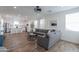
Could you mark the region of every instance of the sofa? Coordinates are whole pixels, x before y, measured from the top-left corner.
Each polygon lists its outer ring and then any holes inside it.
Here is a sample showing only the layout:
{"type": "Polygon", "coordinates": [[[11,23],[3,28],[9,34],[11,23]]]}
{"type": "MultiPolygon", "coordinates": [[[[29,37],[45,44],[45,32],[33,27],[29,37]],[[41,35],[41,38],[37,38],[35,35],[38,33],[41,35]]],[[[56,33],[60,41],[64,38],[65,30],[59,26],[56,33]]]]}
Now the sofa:
{"type": "Polygon", "coordinates": [[[37,44],[42,47],[46,49],[48,49],[52,47],[52,45],[53,47],[55,43],[56,44],[60,39],[60,35],[61,37],[60,31],[51,31],[43,29],[36,29],[35,33],[34,34],[36,33],[37,35],[38,41],[37,39],[37,44]]]}

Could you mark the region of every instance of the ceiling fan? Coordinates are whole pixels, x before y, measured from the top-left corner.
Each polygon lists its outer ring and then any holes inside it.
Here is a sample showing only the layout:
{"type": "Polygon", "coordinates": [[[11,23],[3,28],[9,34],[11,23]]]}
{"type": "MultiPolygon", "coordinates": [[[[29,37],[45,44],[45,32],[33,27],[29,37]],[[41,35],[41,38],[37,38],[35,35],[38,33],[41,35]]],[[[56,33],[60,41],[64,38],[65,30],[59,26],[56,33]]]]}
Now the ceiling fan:
{"type": "Polygon", "coordinates": [[[40,13],[42,10],[39,6],[37,6],[34,8],[34,12],[40,13]]]}

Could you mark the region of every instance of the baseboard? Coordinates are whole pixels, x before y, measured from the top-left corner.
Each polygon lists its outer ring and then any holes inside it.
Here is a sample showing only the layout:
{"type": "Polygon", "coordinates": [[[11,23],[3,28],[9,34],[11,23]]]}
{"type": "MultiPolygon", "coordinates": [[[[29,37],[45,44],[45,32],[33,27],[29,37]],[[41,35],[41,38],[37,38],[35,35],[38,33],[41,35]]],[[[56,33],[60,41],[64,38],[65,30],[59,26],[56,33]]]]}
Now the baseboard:
{"type": "Polygon", "coordinates": [[[79,45],[79,43],[67,40],[63,39],[60,40],[62,40],[70,43],[79,45]]]}

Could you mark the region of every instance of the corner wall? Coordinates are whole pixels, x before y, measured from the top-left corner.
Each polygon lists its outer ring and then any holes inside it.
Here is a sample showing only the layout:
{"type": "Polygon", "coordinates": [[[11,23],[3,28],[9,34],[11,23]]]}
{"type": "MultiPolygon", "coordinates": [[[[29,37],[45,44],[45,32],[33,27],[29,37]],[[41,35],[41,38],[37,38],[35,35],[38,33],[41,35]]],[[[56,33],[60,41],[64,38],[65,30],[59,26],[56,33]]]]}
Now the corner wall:
{"type": "Polygon", "coordinates": [[[65,26],[65,22],[66,18],[65,20],[65,15],[71,13],[79,12],[79,8],[75,8],[77,9],[74,9],[67,11],[56,14],[52,15],[53,18],[56,18],[58,26],[57,24],[57,30],[60,30],[61,32],[61,39],[64,40],[75,43],[79,44],[79,32],[72,31],[66,30],[65,26]]]}

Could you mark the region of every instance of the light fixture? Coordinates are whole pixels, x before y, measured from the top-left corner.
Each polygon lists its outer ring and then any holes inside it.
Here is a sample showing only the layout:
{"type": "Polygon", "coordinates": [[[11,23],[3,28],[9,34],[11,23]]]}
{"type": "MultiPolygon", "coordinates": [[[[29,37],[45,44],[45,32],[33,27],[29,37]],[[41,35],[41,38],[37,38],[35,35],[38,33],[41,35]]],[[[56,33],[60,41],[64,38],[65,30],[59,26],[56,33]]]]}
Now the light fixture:
{"type": "Polygon", "coordinates": [[[16,9],[16,5],[15,7],[12,8],[16,9]]]}
{"type": "Polygon", "coordinates": [[[38,6],[37,5],[34,9],[34,11],[37,13],[39,13],[43,10],[38,6]]]}
{"type": "Polygon", "coordinates": [[[34,9],[35,15],[36,15],[36,19],[38,19],[42,11],[42,9],[38,6],[37,5],[34,9]]]}

